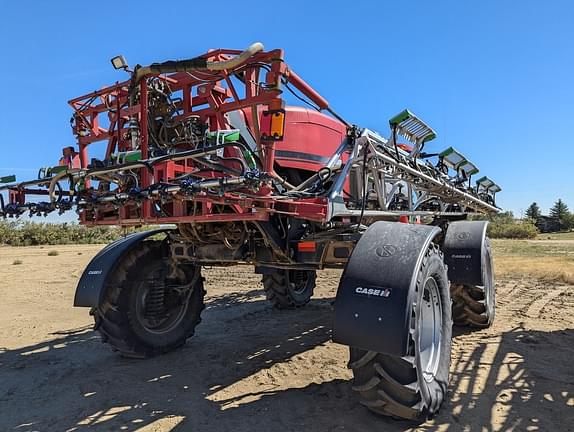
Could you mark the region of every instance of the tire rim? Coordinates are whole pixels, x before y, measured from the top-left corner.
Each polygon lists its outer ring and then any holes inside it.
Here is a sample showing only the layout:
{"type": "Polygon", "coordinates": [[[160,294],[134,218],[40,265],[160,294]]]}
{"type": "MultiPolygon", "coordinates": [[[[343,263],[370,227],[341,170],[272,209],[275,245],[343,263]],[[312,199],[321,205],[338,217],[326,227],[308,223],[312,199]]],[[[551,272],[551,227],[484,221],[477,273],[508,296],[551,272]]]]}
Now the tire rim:
{"type": "Polygon", "coordinates": [[[419,311],[419,338],[418,342],[419,356],[422,373],[425,381],[429,382],[433,381],[437,372],[440,362],[442,331],[442,307],[438,284],[432,276],[427,278],[424,284],[422,299],[419,311]]]}
{"type": "Polygon", "coordinates": [[[163,300],[164,309],[161,316],[151,316],[147,313],[149,304],[151,291],[150,282],[151,276],[159,274],[162,276],[161,270],[156,270],[149,275],[145,280],[141,281],[137,288],[136,313],[137,319],[140,324],[146,331],[156,334],[163,334],[168,333],[180,324],[187,312],[188,302],[167,286],[164,289],[164,302],[163,300]],[[177,296],[179,301],[173,303],[173,296],[177,296]]]}
{"type": "Polygon", "coordinates": [[[298,294],[302,294],[308,289],[309,276],[308,272],[304,271],[292,270],[288,272],[289,285],[292,292],[298,294]]]}
{"type": "Polygon", "coordinates": [[[485,308],[488,315],[487,318],[491,322],[493,313],[495,300],[494,297],[495,294],[494,289],[494,277],[492,269],[492,263],[491,258],[489,254],[486,260],[485,265],[485,270],[486,274],[484,276],[485,285],[483,287],[484,292],[484,296],[485,308]]]}

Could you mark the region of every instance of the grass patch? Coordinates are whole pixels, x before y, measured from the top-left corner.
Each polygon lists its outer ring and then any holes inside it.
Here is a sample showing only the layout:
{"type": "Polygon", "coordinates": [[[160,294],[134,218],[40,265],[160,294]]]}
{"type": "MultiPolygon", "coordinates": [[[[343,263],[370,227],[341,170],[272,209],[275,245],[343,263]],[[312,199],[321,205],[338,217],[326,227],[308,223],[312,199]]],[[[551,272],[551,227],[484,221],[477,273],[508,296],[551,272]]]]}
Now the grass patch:
{"type": "Polygon", "coordinates": [[[53,250],[49,251],[47,255],[50,256],[58,256],[59,254],[60,253],[56,250],[53,250]]]}
{"type": "Polygon", "coordinates": [[[530,277],[555,282],[574,284],[574,241],[561,243],[546,243],[534,241],[506,240],[493,240],[495,271],[497,276],[530,277]]]}
{"type": "Polygon", "coordinates": [[[537,239],[542,240],[574,240],[574,231],[569,232],[549,233],[542,233],[537,236],[537,239]]]}
{"type": "Polygon", "coordinates": [[[13,265],[20,265],[24,262],[22,260],[18,259],[17,259],[13,261],[12,264],[13,265]]]}
{"type": "Polygon", "coordinates": [[[87,228],[87,227],[73,223],[54,224],[25,221],[0,221],[0,244],[15,246],[51,245],[68,244],[106,244],[123,237],[128,234],[134,232],[149,229],[149,227],[128,228],[101,226],[87,228]]]}
{"type": "Polygon", "coordinates": [[[570,242],[559,243],[531,241],[515,240],[491,240],[495,251],[500,255],[526,257],[569,257],[574,260],[574,241],[570,242]]]}

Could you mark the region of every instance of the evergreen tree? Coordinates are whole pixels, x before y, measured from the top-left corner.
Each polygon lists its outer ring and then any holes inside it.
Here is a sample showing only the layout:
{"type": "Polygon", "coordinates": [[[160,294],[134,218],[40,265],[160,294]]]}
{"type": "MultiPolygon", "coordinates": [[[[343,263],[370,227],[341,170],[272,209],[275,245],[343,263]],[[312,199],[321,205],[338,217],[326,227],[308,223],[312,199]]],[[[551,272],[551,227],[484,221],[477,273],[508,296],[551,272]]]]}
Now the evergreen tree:
{"type": "Polygon", "coordinates": [[[525,213],[526,216],[536,222],[540,219],[541,215],[540,209],[537,203],[533,202],[528,208],[525,213]]]}
{"type": "Polygon", "coordinates": [[[550,210],[550,217],[559,221],[560,227],[562,229],[567,229],[570,224],[571,219],[568,207],[560,198],[554,204],[550,210]]]}
{"type": "Polygon", "coordinates": [[[574,213],[569,213],[569,214],[565,221],[564,222],[564,228],[568,230],[572,230],[574,227],[574,213]]]}

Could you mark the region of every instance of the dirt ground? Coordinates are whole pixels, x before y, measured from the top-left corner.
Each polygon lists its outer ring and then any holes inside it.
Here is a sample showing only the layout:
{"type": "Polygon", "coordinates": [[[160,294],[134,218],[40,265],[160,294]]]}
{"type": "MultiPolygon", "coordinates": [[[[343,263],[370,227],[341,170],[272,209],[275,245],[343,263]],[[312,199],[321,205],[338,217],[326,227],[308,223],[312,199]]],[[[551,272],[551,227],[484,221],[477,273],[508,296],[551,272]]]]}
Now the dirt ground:
{"type": "Polygon", "coordinates": [[[408,431],[574,431],[574,287],[563,282],[541,282],[534,278],[498,278],[498,312],[494,326],[487,330],[467,333],[456,330],[448,400],[437,417],[419,426],[376,417],[358,403],[352,393],[347,348],[330,342],[332,304],[340,274],[336,271],[321,271],[315,297],[307,307],[296,311],[273,311],[264,299],[258,277],[248,267],[204,270],[208,291],[207,306],[196,334],[184,348],[164,356],[143,361],[123,359],[111,351],[92,330],[88,309],[72,308],[73,292],[83,268],[101,246],[50,246],[18,248],[0,247],[0,431],[81,431],[87,429],[110,431],[408,431]],[[59,251],[57,256],[47,256],[51,250],[59,251]]]}

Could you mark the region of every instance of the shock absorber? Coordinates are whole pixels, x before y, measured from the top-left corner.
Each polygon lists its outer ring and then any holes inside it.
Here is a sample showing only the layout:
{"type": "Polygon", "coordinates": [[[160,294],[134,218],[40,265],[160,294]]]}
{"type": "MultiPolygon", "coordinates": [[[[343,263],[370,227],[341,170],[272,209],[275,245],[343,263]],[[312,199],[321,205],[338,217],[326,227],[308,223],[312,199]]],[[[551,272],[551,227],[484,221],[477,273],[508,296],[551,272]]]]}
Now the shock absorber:
{"type": "Polygon", "coordinates": [[[152,277],[148,279],[148,283],[149,289],[146,297],[145,306],[145,313],[146,317],[154,318],[159,316],[163,314],[164,310],[165,302],[165,280],[161,277],[152,277]]]}

